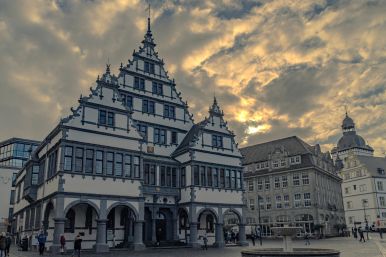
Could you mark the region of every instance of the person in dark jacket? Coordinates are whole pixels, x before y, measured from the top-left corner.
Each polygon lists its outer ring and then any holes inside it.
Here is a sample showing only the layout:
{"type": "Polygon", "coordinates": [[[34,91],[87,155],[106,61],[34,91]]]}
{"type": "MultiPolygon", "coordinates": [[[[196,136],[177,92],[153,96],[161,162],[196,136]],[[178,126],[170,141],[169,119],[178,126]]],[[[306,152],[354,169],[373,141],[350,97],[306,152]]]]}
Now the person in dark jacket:
{"type": "Polygon", "coordinates": [[[0,257],[1,257],[5,256],[6,242],[6,238],[4,233],[0,234],[0,257]]]}
{"type": "Polygon", "coordinates": [[[64,254],[65,250],[65,246],[66,242],[65,236],[62,234],[60,238],[61,249],[60,250],[61,254],[64,254]]]}
{"type": "Polygon", "coordinates": [[[77,253],[78,257],[80,257],[81,246],[82,240],[80,234],[78,234],[75,239],[74,242],[74,251],[72,255],[72,257],[74,257],[75,253],[77,253]]]}
{"type": "Polygon", "coordinates": [[[363,239],[363,243],[364,241],[365,243],[364,232],[360,226],[358,229],[359,237],[360,235],[360,240],[358,241],[362,242],[363,239]]]}
{"type": "Polygon", "coordinates": [[[12,243],[12,239],[9,233],[7,233],[6,238],[6,243],[5,256],[9,256],[11,243],[12,243]]]}
{"type": "Polygon", "coordinates": [[[39,254],[42,255],[44,254],[46,240],[47,238],[43,231],[41,231],[37,237],[37,238],[39,245],[39,254]]]}

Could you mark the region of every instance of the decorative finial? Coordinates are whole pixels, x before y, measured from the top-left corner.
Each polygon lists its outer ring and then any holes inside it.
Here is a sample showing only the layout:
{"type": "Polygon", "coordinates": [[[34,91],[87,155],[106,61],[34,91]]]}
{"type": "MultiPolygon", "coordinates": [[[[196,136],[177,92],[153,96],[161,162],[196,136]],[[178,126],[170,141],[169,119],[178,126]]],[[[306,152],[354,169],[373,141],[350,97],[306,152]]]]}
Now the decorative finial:
{"type": "Polygon", "coordinates": [[[145,9],[148,11],[148,27],[147,32],[150,33],[151,31],[150,24],[151,10],[151,6],[149,2],[148,6],[149,7],[145,9]]]}
{"type": "Polygon", "coordinates": [[[109,57],[106,65],[106,74],[110,74],[110,68],[111,64],[109,62],[109,57]]]}
{"type": "Polygon", "coordinates": [[[347,118],[348,114],[347,105],[343,106],[345,107],[345,112],[347,118]]]}

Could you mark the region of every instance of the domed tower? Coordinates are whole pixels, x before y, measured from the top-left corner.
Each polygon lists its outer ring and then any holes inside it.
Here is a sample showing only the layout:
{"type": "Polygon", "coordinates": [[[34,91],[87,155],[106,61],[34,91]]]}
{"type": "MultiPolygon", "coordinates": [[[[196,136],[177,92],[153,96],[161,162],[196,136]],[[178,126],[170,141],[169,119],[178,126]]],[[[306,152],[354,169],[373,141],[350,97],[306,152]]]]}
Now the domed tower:
{"type": "Polygon", "coordinates": [[[348,156],[349,152],[351,152],[356,155],[368,156],[372,156],[374,151],[372,147],[366,144],[366,142],[361,136],[357,134],[355,128],[355,124],[352,118],[348,116],[347,111],[342,123],[342,129],[343,135],[338,141],[337,146],[332,149],[331,153],[335,162],[338,156],[343,160],[348,156]]]}

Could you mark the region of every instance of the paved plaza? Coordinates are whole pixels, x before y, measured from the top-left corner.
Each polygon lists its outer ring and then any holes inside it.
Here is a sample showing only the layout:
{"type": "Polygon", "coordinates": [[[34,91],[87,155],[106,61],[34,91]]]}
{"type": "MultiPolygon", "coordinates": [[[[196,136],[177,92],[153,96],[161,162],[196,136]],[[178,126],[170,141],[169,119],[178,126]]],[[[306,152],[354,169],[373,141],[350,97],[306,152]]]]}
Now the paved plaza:
{"type": "MultiPolygon", "coordinates": [[[[251,246],[247,247],[227,247],[223,249],[210,248],[206,251],[199,249],[186,248],[174,249],[148,249],[139,252],[116,250],[106,254],[98,254],[87,252],[82,253],[81,257],[96,257],[100,256],[107,257],[122,257],[126,256],[131,257],[195,257],[203,256],[236,257],[241,257],[240,251],[243,249],[249,249],[254,247],[251,246]]],[[[341,250],[341,257],[386,257],[386,238],[382,240],[375,234],[370,236],[370,240],[365,243],[361,243],[351,238],[335,238],[320,240],[311,240],[311,247],[316,248],[327,248],[341,250]]],[[[14,251],[17,249],[12,249],[11,257],[36,257],[40,255],[36,252],[28,252],[14,251]]],[[[281,240],[265,240],[263,243],[263,247],[281,247],[281,240]]],[[[297,240],[293,242],[295,247],[305,247],[303,240],[297,240]]],[[[49,253],[45,253],[45,256],[53,256],[49,253]]],[[[259,248],[257,241],[255,247],[259,248]]],[[[71,256],[69,253],[65,255],[71,256]]]]}

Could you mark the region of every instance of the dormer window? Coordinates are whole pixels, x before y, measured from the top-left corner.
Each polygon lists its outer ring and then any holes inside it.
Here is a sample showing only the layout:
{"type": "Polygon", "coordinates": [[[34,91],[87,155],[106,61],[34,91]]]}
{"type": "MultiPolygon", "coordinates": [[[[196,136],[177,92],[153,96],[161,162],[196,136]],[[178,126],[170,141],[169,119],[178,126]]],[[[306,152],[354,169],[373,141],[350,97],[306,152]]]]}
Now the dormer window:
{"type": "Polygon", "coordinates": [[[383,175],[385,175],[385,172],[383,168],[377,168],[378,174],[383,175]]]}
{"type": "Polygon", "coordinates": [[[133,106],[133,100],[132,96],[128,95],[122,94],[122,101],[124,104],[126,106],[130,108],[134,107],[133,106]]]}
{"type": "Polygon", "coordinates": [[[154,74],[155,72],[155,67],[154,63],[146,62],[144,64],[144,70],[145,72],[154,74]]]}
{"type": "Polygon", "coordinates": [[[145,113],[155,114],[155,103],[154,101],[144,100],[143,99],[142,107],[142,111],[145,113]]]}
{"type": "Polygon", "coordinates": [[[212,135],[212,146],[215,147],[222,148],[223,146],[223,137],[218,135],[212,135]]]}
{"type": "Polygon", "coordinates": [[[170,118],[174,119],[175,117],[175,108],[174,106],[166,105],[165,103],[164,108],[164,117],[166,118],[170,118]]]}
{"type": "Polygon", "coordinates": [[[143,78],[135,77],[134,80],[134,89],[143,90],[144,92],[145,88],[145,80],[143,78]]]}
{"type": "Polygon", "coordinates": [[[108,112],[104,110],[99,110],[99,125],[111,126],[112,128],[115,124],[115,114],[112,112],[108,112]]]}
{"type": "Polygon", "coordinates": [[[152,83],[152,93],[155,94],[159,95],[163,95],[163,85],[161,83],[153,82],[152,83]]]}

